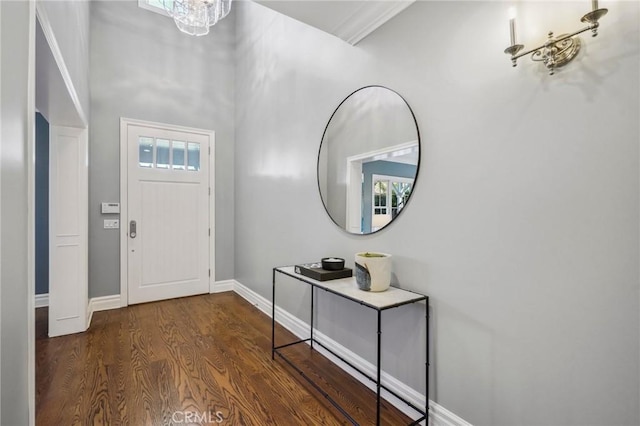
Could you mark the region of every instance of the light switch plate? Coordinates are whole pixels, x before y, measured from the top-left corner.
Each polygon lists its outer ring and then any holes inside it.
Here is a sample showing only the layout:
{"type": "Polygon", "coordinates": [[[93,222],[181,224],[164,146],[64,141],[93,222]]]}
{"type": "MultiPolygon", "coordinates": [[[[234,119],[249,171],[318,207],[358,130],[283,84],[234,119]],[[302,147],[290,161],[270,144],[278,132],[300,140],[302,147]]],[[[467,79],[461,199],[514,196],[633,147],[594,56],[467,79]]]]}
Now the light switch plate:
{"type": "Polygon", "coordinates": [[[119,220],[117,219],[107,219],[109,220],[104,220],[104,229],[119,229],[119,220]]]}

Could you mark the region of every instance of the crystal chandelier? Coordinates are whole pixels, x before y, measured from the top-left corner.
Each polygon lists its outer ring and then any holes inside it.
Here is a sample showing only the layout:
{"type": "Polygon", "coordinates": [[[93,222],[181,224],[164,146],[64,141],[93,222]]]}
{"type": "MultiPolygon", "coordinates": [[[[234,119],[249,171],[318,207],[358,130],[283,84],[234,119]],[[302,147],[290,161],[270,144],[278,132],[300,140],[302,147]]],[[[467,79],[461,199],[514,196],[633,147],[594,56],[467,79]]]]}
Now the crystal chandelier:
{"type": "Polygon", "coordinates": [[[179,30],[190,35],[201,36],[205,35],[209,33],[209,28],[228,15],[231,8],[231,4],[232,0],[163,0],[165,10],[174,20],[179,30]]]}

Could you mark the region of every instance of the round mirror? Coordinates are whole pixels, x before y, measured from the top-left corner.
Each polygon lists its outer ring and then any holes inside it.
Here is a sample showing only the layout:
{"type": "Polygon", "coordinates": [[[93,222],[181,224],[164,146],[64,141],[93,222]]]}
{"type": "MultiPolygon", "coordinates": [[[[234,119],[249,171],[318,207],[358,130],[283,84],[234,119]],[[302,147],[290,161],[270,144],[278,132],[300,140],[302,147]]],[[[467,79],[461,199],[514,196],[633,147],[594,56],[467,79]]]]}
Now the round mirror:
{"type": "Polygon", "coordinates": [[[318,186],[325,209],[334,222],[349,233],[358,234],[370,234],[382,229],[398,217],[410,198],[418,173],[420,157],[420,137],[415,116],[406,101],[396,91],[380,86],[368,86],[357,90],[344,99],[333,113],[325,129],[318,156],[318,186]]]}

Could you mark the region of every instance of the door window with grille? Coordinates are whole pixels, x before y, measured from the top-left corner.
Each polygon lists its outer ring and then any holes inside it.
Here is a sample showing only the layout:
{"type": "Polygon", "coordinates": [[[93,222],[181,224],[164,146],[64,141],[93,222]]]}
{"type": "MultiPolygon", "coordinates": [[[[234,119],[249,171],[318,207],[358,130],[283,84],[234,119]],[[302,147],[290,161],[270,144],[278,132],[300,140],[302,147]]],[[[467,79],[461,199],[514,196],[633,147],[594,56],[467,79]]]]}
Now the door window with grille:
{"type": "Polygon", "coordinates": [[[389,216],[390,220],[394,219],[399,213],[405,205],[410,196],[413,185],[413,179],[394,176],[373,175],[372,187],[373,193],[372,213],[374,216],[379,215],[389,216]]]}

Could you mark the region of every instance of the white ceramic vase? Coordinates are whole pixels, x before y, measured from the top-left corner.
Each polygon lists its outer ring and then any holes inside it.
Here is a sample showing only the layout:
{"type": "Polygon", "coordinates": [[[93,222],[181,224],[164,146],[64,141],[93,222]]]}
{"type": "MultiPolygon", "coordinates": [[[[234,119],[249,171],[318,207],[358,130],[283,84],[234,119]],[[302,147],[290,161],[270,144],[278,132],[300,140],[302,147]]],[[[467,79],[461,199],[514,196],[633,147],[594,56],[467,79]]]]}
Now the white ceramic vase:
{"type": "Polygon", "coordinates": [[[355,254],[356,272],[356,281],[360,289],[366,291],[379,292],[387,290],[390,286],[391,274],[391,254],[372,252],[363,252],[355,254]]]}

